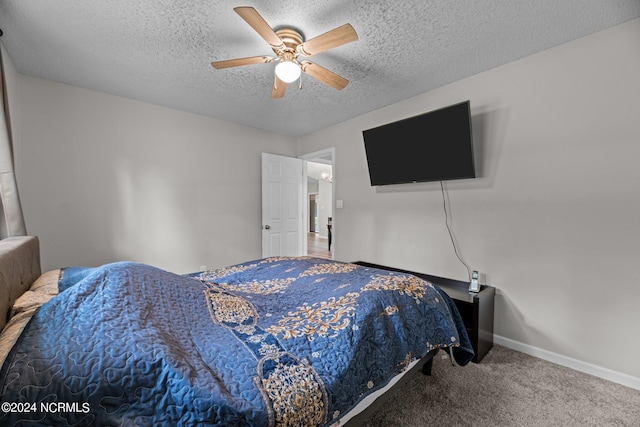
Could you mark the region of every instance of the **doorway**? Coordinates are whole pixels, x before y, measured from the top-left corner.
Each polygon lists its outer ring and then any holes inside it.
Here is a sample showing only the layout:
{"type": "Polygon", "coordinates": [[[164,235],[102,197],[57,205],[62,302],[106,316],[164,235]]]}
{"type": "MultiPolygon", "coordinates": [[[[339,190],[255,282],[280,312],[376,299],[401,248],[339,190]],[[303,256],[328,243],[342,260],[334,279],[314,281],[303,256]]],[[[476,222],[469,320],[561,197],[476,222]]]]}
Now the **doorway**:
{"type": "Polygon", "coordinates": [[[334,213],[333,209],[334,203],[334,148],[308,154],[300,157],[305,161],[306,176],[305,197],[306,201],[305,206],[306,245],[307,255],[322,258],[333,259],[334,245],[334,213]]]}

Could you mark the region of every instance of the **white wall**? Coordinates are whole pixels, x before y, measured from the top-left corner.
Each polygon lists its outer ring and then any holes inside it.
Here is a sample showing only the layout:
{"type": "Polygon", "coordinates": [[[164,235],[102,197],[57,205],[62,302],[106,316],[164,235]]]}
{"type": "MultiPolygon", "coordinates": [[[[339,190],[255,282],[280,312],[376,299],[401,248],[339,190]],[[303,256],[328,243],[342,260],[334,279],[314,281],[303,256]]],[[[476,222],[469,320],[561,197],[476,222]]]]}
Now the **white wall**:
{"type": "Polygon", "coordinates": [[[328,218],[332,216],[332,183],[323,179],[320,179],[319,184],[318,212],[319,224],[319,236],[324,237],[328,237],[328,230],[327,226],[328,222],[328,218]]]}
{"type": "Polygon", "coordinates": [[[469,99],[472,107],[474,140],[479,179],[446,183],[452,210],[454,234],[465,261],[485,275],[486,282],[497,287],[495,332],[502,337],[626,375],[640,380],[638,326],[640,322],[640,288],[638,272],[640,257],[640,20],[633,21],[543,52],[298,139],[299,154],[335,147],[335,199],[344,201],[344,209],[335,209],[335,259],[347,261],[362,260],[463,280],[467,279],[467,270],[456,258],[446,229],[439,183],[419,184],[382,190],[370,187],[361,131],[369,128],[469,99]]]}
{"type": "Polygon", "coordinates": [[[260,152],[295,156],[295,140],[283,136],[148,104],[18,74],[15,106],[15,155],[17,174],[28,232],[40,237],[43,269],[75,265],[94,265],[121,260],[144,262],[180,273],[197,271],[201,265],[220,267],[261,257],[260,206],[260,152]]]}

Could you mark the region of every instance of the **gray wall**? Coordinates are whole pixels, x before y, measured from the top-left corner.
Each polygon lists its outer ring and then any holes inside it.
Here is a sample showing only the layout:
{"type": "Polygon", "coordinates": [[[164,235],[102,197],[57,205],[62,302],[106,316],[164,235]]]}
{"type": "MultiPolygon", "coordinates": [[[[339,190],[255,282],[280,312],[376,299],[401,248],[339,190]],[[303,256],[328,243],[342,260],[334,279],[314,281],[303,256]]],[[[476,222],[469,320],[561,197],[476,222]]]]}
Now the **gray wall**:
{"type": "Polygon", "coordinates": [[[43,269],[72,265],[95,265],[122,260],[143,262],[181,273],[196,271],[203,265],[214,268],[258,258],[261,254],[260,211],[260,152],[294,156],[295,144],[293,139],[255,129],[40,79],[18,75],[15,105],[14,124],[16,129],[15,154],[17,174],[28,232],[40,236],[43,269]]]}
{"type": "Polygon", "coordinates": [[[546,51],[298,139],[299,154],[335,146],[335,199],[344,201],[344,208],[334,210],[336,260],[363,260],[466,281],[467,269],[456,259],[445,223],[439,183],[399,186],[384,190],[370,187],[361,131],[369,128],[469,99],[471,103],[479,179],[446,183],[451,204],[454,235],[463,256],[472,269],[480,270],[486,281],[497,288],[495,326],[498,336],[566,357],[628,375],[640,385],[639,345],[638,336],[640,292],[638,269],[640,262],[640,48],[640,19],[546,51]]]}

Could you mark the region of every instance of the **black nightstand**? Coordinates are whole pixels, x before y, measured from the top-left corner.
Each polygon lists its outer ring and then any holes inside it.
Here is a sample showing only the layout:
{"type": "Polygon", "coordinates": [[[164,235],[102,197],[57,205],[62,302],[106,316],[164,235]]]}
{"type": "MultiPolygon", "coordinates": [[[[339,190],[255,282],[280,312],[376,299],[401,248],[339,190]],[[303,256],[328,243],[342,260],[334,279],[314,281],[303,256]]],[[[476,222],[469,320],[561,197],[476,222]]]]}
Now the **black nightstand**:
{"type": "Polygon", "coordinates": [[[495,288],[487,285],[481,285],[480,293],[472,293],[468,291],[469,283],[441,277],[364,262],[359,261],[354,263],[362,266],[406,273],[420,277],[438,286],[450,296],[456,305],[461,315],[475,353],[472,362],[479,363],[493,345],[494,311],[495,288]]]}

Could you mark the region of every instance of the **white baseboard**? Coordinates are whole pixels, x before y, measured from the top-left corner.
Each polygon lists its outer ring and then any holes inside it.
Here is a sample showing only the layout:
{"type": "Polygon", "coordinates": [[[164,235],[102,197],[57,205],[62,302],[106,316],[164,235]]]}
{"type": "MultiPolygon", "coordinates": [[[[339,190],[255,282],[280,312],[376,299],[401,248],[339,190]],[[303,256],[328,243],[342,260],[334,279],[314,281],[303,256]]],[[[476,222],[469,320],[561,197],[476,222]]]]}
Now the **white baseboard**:
{"type": "Polygon", "coordinates": [[[640,378],[615,371],[549,351],[507,338],[498,335],[494,335],[494,343],[544,360],[582,372],[614,382],[640,391],[640,378]]]}

